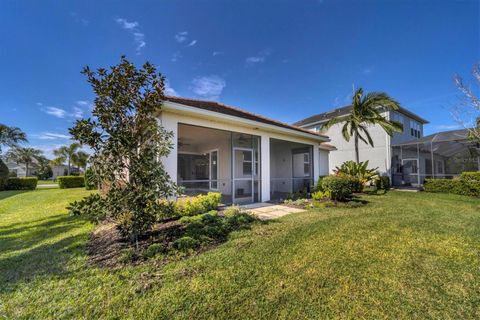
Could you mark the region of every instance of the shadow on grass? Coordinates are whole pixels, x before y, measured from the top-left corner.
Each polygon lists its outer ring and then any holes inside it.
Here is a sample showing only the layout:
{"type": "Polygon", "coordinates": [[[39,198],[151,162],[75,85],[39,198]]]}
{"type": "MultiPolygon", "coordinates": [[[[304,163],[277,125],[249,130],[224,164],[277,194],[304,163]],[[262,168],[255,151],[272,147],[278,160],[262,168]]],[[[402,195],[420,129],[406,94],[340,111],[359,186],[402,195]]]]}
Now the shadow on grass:
{"type": "Polygon", "coordinates": [[[64,238],[54,243],[45,244],[25,252],[1,259],[0,260],[0,270],[2,270],[0,277],[0,293],[9,292],[14,290],[18,284],[32,281],[34,277],[50,274],[63,278],[69,276],[66,267],[68,262],[75,253],[79,253],[84,244],[84,235],[77,235],[64,238]]]}
{"type": "Polygon", "coordinates": [[[29,192],[29,190],[10,190],[8,191],[0,191],[0,200],[6,199],[6,198],[17,195],[22,193],[29,192]]]}
{"type": "Polygon", "coordinates": [[[40,242],[48,241],[48,239],[56,237],[60,234],[67,232],[82,225],[85,222],[76,217],[72,217],[64,214],[59,214],[48,218],[36,220],[37,223],[30,221],[23,224],[18,224],[13,228],[0,230],[0,251],[3,254],[13,251],[25,249],[30,247],[40,242]]]}

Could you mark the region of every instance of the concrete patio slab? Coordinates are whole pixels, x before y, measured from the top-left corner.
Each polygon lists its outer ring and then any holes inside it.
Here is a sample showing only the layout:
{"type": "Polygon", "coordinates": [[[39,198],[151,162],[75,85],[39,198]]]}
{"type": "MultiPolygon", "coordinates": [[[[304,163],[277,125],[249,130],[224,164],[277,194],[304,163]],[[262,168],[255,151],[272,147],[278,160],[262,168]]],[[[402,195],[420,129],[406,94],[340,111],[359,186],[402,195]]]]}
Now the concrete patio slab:
{"type": "Polygon", "coordinates": [[[249,205],[242,206],[262,220],[266,220],[279,218],[289,214],[294,213],[304,212],[306,210],[298,208],[294,208],[283,205],[279,205],[267,203],[258,203],[249,205]]]}

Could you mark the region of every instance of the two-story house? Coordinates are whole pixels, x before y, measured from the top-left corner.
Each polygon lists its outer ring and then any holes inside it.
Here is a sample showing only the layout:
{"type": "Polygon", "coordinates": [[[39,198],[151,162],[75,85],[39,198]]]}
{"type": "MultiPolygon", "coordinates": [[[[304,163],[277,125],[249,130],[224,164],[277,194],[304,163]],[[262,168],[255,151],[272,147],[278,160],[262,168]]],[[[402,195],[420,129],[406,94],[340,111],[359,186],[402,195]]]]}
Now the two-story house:
{"type": "MultiPolygon", "coordinates": [[[[378,125],[371,126],[369,129],[374,144],[373,148],[361,141],[359,145],[359,155],[360,161],[369,161],[369,167],[378,169],[381,174],[390,176],[393,173],[392,168],[392,146],[405,142],[423,138],[423,125],[429,122],[416,114],[404,108],[394,111],[385,111],[381,114],[388,119],[397,121],[403,125],[403,132],[390,136],[378,125]]],[[[328,161],[330,173],[334,170],[336,166],[340,166],[343,162],[355,159],[355,151],[353,138],[347,142],[343,137],[341,131],[343,124],[337,124],[327,130],[322,129],[323,124],[332,118],[345,116],[350,113],[352,106],[346,106],[326,112],[314,115],[294,123],[294,125],[314,131],[328,136],[332,145],[336,147],[336,150],[330,152],[328,161]]]]}

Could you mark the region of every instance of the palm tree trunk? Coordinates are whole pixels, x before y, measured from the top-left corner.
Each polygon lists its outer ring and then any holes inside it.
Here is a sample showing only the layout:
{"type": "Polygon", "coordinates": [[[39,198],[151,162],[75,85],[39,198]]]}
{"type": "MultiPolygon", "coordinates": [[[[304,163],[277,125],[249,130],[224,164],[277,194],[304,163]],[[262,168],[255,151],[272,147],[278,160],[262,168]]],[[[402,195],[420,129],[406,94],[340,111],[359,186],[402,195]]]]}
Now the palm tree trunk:
{"type": "Polygon", "coordinates": [[[354,134],[355,156],[355,158],[357,165],[360,161],[359,160],[359,141],[358,134],[356,131],[354,134]]]}
{"type": "Polygon", "coordinates": [[[70,176],[70,172],[71,168],[70,170],[71,165],[70,162],[70,158],[68,158],[68,164],[67,175],[70,176]]]}
{"type": "Polygon", "coordinates": [[[28,173],[29,165],[27,161],[25,164],[26,171],[25,176],[28,177],[28,173]]]}

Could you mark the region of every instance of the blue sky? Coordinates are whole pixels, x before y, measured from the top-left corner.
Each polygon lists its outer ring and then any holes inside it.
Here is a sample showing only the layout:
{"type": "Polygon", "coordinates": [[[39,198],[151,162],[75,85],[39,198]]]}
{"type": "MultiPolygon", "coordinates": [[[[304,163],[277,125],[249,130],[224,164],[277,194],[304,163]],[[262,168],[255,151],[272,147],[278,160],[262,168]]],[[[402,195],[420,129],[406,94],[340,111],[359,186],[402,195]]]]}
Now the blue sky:
{"type": "Polygon", "coordinates": [[[31,145],[42,149],[50,156],[52,149],[68,142],[68,129],[76,118],[88,115],[93,95],[81,72],[82,66],[106,67],[117,63],[122,54],[137,64],[149,60],[168,78],[169,92],[181,96],[216,100],[287,122],[293,122],[307,116],[348,104],[353,85],[369,91],[385,91],[406,107],[432,122],[426,128],[427,133],[456,128],[450,110],[456,102],[458,93],[451,78],[457,72],[469,80],[472,65],[480,59],[480,1],[252,1],[0,1],[0,58],[2,70],[0,74],[0,122],[19,127],[27,132],[31,145]]]}

